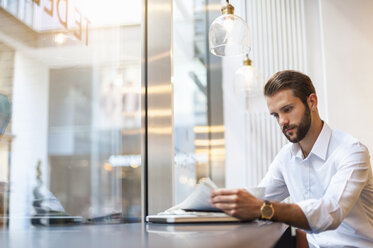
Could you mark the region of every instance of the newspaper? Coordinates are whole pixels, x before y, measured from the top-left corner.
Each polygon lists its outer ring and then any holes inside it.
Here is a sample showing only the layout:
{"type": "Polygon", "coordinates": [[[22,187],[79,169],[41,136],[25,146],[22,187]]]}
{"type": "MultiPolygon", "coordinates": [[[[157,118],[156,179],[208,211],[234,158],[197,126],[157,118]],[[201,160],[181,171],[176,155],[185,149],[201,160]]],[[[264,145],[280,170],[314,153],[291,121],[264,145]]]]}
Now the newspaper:
{"type": "Polygon", "coordinates": [[[216,212],[221,212],[221,210],[212,206],[209,202],[211,192],[215,189],[219,189],[216,185],[212,180],[208,178],[203,178],[200,182],[190,195],[183,201],[179,204],[163,212],[158,214],[185,214],[186,212],[193,211],[216,212]]]}

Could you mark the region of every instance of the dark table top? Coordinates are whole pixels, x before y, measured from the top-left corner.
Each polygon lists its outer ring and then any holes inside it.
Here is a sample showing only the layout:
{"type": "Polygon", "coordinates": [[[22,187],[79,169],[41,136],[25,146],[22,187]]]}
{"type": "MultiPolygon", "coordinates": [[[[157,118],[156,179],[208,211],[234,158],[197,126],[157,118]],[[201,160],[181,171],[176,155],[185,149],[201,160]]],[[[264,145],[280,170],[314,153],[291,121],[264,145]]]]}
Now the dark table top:
{"type": "Polygon", "coordinates": [[[269,223],[259,221],[255,222],[234,224],[163,224],[141,223],[122,224],[112,225],[90,225],[35,227],[11,229],[11,227],[6,229],[0,229],[0,247],[9,247],[13,248],[24,247],[35,247],[39,248],[50,247],[58,248],[89,247],[93,248],[98,247],[147,247],[151,248],[166,247],[190,247],[196,248],[200,247],[233,248],[238,247],[242,248],[246,247],[259,248],[273,247],[278,241],[283,234],[287,226],[279,223],[269,223]]]}

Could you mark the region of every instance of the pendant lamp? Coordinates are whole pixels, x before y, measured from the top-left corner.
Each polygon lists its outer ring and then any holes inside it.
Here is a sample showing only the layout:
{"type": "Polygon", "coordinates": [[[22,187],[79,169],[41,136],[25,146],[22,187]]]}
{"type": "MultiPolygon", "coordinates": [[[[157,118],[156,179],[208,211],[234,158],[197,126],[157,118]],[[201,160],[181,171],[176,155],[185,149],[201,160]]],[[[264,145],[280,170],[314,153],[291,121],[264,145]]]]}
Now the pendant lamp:
{"type": "Polygon", "coordinates": [[[235,74],[235,92],[237,95],[242,94],[240,93],[245,92],[247,96],[256,96],[260,94],[261,93],[261,89],[260,89],[262,78],[260,73],[257,69],[252,66],[252,62],[248,56],[247,54],[246,57],[243,62],[243,66],[238,69],[235,74]]]}
{"type": "Polygon", "coordinates": [[[234,8],[227,0],[225,6],[221,9],[222,15],[215,19],[212,23],[210,27],[209,34],[209,38],[210,52],[215,55],[223,57],[226,56],[236,56],[243,55],[249,53],[250,48],[249,31],[247,23],[239,16],[234,15],[234,8]]]}

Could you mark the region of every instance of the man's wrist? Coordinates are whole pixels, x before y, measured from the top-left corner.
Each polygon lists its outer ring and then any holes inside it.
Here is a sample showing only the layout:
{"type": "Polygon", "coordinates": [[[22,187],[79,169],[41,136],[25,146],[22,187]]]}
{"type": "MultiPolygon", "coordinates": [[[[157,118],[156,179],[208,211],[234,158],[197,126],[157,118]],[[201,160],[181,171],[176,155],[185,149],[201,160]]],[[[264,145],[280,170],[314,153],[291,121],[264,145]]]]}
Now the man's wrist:
{"type": "Polygon", "coordinates": [[[256,217],[257,219],[261,219],[261,208],[264,203],[264,201],[263,200],[259,200],[258,202],[257,211],[256,210],[257,216],[256,217]]]}

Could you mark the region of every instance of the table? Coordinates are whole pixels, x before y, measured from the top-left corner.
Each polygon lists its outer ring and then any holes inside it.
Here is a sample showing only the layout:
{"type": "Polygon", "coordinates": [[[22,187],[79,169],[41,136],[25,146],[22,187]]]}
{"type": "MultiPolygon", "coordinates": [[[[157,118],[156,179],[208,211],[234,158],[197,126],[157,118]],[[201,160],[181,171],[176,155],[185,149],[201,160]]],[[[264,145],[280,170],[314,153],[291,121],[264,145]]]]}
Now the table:
{"type": "Polygon", "coordinates": [[[140,223],[109,225],[84,225],[52,227],[32,227],[24,230],[0,229],[0,247],[18,248],[19,247],[38,248],[51,247],[58,248],[91,247],[89,248],[104,247],[140,247],[149,248],[170,247],[191,248],[206,247],[223,248],[227,247],[232,248],[238,247],[242,248],[247,247],[253,248],[280,247],[291,247],[290,243],[285,243],[284,235],[287,226],[279,223],[268,223],[259,221],[250,223],[230,224],[162,224],[140,223]]]}

